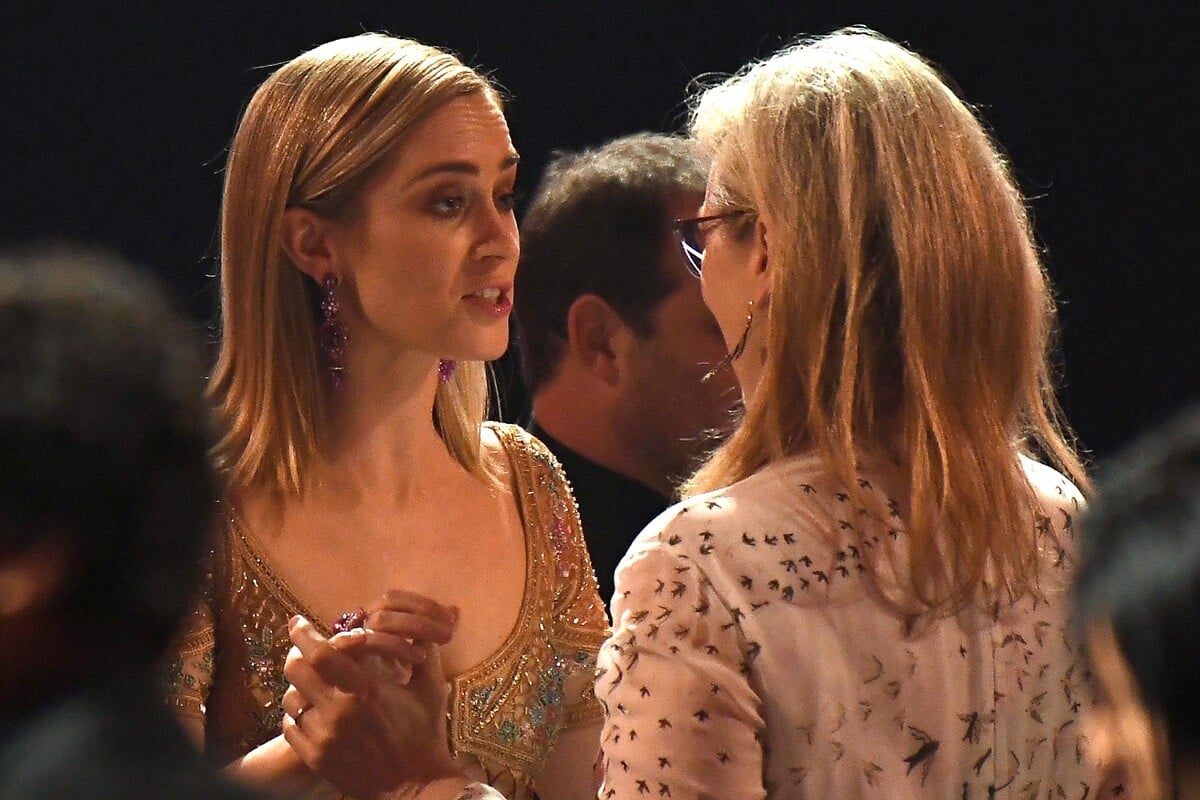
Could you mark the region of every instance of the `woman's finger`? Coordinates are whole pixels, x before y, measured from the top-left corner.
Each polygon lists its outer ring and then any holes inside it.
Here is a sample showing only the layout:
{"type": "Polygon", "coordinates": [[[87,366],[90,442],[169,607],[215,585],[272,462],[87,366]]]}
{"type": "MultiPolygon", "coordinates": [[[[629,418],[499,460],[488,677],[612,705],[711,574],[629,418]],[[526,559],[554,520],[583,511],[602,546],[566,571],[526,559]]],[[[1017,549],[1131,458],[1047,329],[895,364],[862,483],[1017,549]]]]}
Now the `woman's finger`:
{"type": "MultiPolygon", "coordinates": [[[[325,706],[338,690],[323,679],[303,657],[286,663],[284,670],[284,676],[309,703],[315,706],[325,706]]],[[[285,709],[290,713],[299,709],[298,707],[285,709]]]]}
{"type": "Polygon", "coordinates": [[[427,656],[424,663],[414,668],[409,684],[415,695],[421,697],[424,702],[433,704],[438,709],[437,714],[444,714],[449,697],[449,685],[444,673],[441,660],[439,646],[430,644],[426,646],[427,656]]]}
{"type": "Polygon", "coordinates": [[[427,651],[425,647],[406,638],[382,631],[366,630],[355,636],[338,634],[329,643],[343,653],[358,658],[368,654],[372,654],[410,666],[424,662],[427,656],[427,651]]]}
{"type": "Polygon", "coordinates": [[[326,690],[320,684],[357,694],[367,690],[367,679],[360,665],[349,655],[342,653],[318,632],[313,625],[302,617],[295,617],[289,627],[289,635],[300,654],[299,658],[289,657],[284,667],[285,676],[315,703],[326,690]]]}
{"type": "Polygon", "coordinates": [[[447,623],[438,618],[412,612],[397,611],[392,609],[382,609],[368,613],[364,627],[374,630],[382,631],[413,640],[445,644],[450,640],[455,626],[447,623]]]}
{"type": "Polygon", "coordinates": [[[308,709],[312,707],[313,704],[294,684],[289,686],[282,697],[281,706],[286,715],[291,718],[298,720],[303,713],[308,709]]]}
{"type": "Polygon", "coordinates": [[[311,768],[318,764],[321,757],[321,751],[311,737],[304,732],[302,725],[298,723],[289,716],[283,719],[282,733],[286,741],[300,759],[311,768]]]}
{"type": "Polygon", "coordinates": [[[392,589],[385,592],[366,607],[368,613],[384,610],[407,612],[438,620],[452,627],[457,624],[459,613],[457,607],[443,605],[425,596],[401,589],[392,589]]]}

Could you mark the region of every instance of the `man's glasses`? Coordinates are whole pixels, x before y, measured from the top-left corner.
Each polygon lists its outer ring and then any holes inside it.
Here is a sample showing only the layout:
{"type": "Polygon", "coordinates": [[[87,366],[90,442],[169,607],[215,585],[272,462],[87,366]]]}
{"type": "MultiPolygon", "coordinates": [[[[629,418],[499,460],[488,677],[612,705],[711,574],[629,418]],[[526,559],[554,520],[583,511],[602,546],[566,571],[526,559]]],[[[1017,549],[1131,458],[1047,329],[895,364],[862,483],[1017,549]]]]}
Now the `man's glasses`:
{"type": "Polygon", "coordinates": [[[749,210],[739,209],[694,218],[673,220],[671,227],[679,236],[681,245],[689,271],[696,277],[700,277],[707,236],[719,221],[741,217],[750,214],[749,210]]]}

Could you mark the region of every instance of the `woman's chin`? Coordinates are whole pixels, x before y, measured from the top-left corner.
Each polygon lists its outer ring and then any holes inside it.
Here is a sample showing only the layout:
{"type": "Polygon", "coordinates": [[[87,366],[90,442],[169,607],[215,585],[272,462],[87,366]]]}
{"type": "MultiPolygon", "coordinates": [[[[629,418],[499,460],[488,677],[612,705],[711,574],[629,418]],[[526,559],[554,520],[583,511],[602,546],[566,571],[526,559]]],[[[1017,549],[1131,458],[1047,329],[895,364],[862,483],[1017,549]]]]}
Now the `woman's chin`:
{"type": "Polygon", "coordinates": [[[507,328],[506,327],[503,337],[499,337],[493,342],[489,342],[486,347],[481,348],[481,353],[477,360],[488,361],[494,361],[502,357],[508,350],[510,345],[507,328]]]}
{"type": "Polygon", "coordinates": [[[445,357],[461,361],[478,361],[487,362],[494,361],[500,358],[507,352],[508,346],[507,338],[503,343],[495,344],[479,345],[457,349],[455,355],[445,357]]]}

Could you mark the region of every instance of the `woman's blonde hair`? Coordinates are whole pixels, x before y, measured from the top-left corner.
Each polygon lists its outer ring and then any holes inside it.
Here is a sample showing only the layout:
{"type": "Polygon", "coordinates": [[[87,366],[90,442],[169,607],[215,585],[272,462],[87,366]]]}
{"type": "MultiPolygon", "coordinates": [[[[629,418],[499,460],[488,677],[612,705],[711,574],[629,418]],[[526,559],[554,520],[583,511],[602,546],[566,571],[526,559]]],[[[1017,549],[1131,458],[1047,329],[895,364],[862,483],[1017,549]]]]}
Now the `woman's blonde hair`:
{"type": "MultiPolygon", "coordinates": [[[[222,332],[218,357],[207,393],[227,431],[214,450],[216,463],[231,485],[262,486],[289,493],[300,492],[326,426],[325,377],[317,339],[316,304],[318,286],[290,262],[281,245],[282,220],[287,207],[303,207],[333,220],[352,216],[361,189],[396,145],[422,118],[456,97],[481,92],[499,103],[499,95],[488,80],[447,53],[414,41],[378,34],[363,34],[326,43],[303,54],[278,69],[256,91],[244,113],[231,146],[226,170],[221,222],[221,288],[222,332]]],[[[434,406],[441,434],[453,456],[475,475],[488,475],[480,454],[480,428],[487,407],[484,364],[461,362],[452,380],[439,387],[434,406]]]]}
{"type": "Polygon", "coordinates": [[[1037,590],[1036,498],[1017,454],[1046,457],[1083,488],[1090,486],[1055,402],[1049,359],[1055,311],[1023,199],[1003,158],[975,114],[919,56],[869,30],[848,29],[800,42],[702,93],[693,111],[691,131],[714,165],[709,191],[713,206],[749,210],[766,221],[770,292],[765,324],[767,358],[759,385],[748,399],[742,424],[684,487],[688,495],[729,485],[777,459],[808,450],[820,454],[851,490],[857,492],[856,470],[863,453],[897,455],[909,476],[908,573],[919,609],[950,613],[967,604],[1037,590]]]}

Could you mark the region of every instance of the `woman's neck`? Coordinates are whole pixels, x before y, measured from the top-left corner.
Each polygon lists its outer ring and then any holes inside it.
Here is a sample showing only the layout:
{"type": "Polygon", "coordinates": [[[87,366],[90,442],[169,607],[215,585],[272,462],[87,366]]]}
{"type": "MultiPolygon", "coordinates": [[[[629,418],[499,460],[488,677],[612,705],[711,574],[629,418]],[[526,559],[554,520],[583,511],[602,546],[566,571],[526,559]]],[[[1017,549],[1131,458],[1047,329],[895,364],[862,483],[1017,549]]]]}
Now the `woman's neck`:
{"type": "Polygon", "coordinates": [[[433,409],[438,382],[437,365],[426,356],[410,355],[388,359],[359,357],[347,364],[346,383],[338,390],[330,389],[328,395],[329,429],[322,455],[313,472],[313,489],[318,492],[333,491],[343,496],[382,492],[401,500],[410,495],[416,487],[434,477],[442,478],[457,465],[434,426],[433,409]]]}

